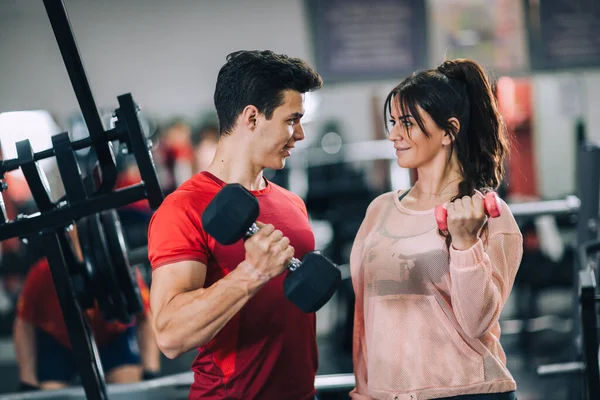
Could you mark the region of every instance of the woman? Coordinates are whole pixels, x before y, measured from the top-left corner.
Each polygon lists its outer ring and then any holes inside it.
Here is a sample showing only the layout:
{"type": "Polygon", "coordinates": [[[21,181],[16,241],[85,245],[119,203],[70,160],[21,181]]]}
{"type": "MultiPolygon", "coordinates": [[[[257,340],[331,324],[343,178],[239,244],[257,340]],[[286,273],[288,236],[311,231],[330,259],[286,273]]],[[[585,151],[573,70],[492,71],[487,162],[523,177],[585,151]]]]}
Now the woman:
{"type": "Polygon", "coordinates": [[[506,366],[506,357],[500,343],[499,315],[510,293],[522,254],[522,236],[507,205],[502,201],[500,217],[488,219],[484,211],[483,193],[497,188],[502,178],[504,159],[508,151],[506,132],[487,76],[478,64],[469,60],[446,61],[437,69],[417,72],[393,89],[386,99],[384,115],[390,119],[389,140],[394,142],[399,167],[416,169],[418,178],[412,189],[382,194],[370,204],[353,246],[350,262],[354,289],[356,294],[354,340],[353,350],[356,387],[351,393],[352,399],[515,399],[516,384],[506,366]],[[447,205],[447,232],[439,231],[434,215],[435,205],[447,205]]]}

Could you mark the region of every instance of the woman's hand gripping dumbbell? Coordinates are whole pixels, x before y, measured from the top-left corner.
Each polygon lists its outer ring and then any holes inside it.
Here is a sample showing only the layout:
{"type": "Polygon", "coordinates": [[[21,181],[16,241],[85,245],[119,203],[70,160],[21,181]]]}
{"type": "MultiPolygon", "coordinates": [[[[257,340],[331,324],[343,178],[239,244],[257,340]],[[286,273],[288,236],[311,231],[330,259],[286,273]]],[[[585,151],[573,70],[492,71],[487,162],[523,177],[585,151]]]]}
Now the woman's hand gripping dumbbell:
{"type": "MultiPolygon", "coordinates": [[[[258,232],[268,236],[275,233],[273,228],[269,226],[262,229],[256,223],[259,213],[259,204],[257,199],[247,190],[239,184],[226,184],[211,201],[203,213],[202,218],[202,223],[204,230],[222,245],[231,245],[242,239],[251,237],[258,232]]],[[[292,256],[287,267],[292,272],[284,279],[284,291],[287,298],[305,312],[316,312],[331,298],[341,281],[341,273],[337,266],[319,252],[315,251],[306,254],[301,262],[292,256]]],[[[288,240],[284,238],[280,240],[288,240]]]]}
{"type": "Polygon", "coordinates": [[[439,229],[443,231],[448,231],[452,234],[453,240],[458,239],[452,229],[448,227],[448,206],[453,207],[453,213],[460,224],[458,228],[465,235],[475,236],[483,224],[486,215],[490,218],[495,218],[501,215],[501,203],[498,195],[494,192],[489,192],[484,196],[477,194],[472,197],[465,197],[447,205],[438,205],[435,209],[435,216],[439,229]],[[482,211],[485,215],[479,215],[482,211]]]}

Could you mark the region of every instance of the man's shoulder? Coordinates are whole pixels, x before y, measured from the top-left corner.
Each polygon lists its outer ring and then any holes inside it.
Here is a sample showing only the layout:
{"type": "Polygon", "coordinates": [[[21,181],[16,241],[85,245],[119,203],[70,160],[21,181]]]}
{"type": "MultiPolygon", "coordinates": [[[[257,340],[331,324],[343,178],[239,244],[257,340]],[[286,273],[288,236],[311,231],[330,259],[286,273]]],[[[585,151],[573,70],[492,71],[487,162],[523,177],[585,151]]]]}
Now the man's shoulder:
{"type": "Polygon", "coordinates": [[[192,206],[192,209],[202,209],[208,204],[221,188],[221,186],[216,182],[203,174],[196,174],[173,192],[166,197],[157,211],[161,211],[161,209],[182,208],[186,206],[192,206]]]}

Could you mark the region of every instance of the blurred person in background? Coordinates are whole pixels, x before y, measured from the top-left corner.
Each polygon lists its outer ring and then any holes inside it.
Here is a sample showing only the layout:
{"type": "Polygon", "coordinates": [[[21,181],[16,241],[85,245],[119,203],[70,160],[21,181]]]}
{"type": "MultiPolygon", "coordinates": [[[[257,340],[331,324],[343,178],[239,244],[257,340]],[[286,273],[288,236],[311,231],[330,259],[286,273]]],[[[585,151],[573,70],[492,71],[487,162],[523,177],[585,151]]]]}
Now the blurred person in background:
{"type": "Polygon", "coordinates": [[[185,181],[193,175],[193,154],[191,138],[192,134],[192,130],[189,124],[183,119],[177,119],[167,124],[160,134],[158,147],[155,154],[161,185],[165,194],[171,193],[185,181]]]}
{"type": "MultiPolygon", "coordinates": [[[[72,384],[77,374],[77,369],[67,329],[52,278],[49,264],[46,258],[42,258],[29,271],[17,305],[17,315],[13,327],[13,337],[19,373],[20,391],[61,389],[72,384]]],[[[149,290],[138,271],[137,278],[144,305],[144,312],[136,317],[129,326],[118,322],[108,322],[104,320],[97,305],[87,310],[82,310],[86,316],[97,345],[103,369],[108,383],[128,383],[156,377],[160,368],[160,353],[152,330],[149,306],[149,290]]],[[[81,262],[83,258],[77,235],[77,230],[75,226],[68,234],[77,260],[81,262]]]]}
{"type": "Polygon", "coordinates": [[[203,124],[200,128],[192,137],[193,152],[194,156],[193,169],[194,173],[205,171],[212,161],[216,152],[220,135],[218,125],[214,124],[203,124]]]}

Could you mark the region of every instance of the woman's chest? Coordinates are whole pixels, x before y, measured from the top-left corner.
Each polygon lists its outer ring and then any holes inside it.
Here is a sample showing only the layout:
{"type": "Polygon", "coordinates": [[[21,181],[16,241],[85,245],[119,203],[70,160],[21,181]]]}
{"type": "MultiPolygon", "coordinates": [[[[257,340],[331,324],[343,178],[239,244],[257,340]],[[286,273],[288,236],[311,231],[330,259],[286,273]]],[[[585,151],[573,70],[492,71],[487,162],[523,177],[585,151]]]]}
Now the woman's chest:
{"type": "Polygon", "coordinates": [[[373,291],[372,295],[413,294],[429,294],[433,286],[438,290],[446,288],[449,280],[449,257],[444,238],[438,234],[436,229],[421,235],[410,237],[396,237],[383,235],[378,231],[371,233],[366,240],[362,260],[365,283],[369,290],[373,291]]]}

